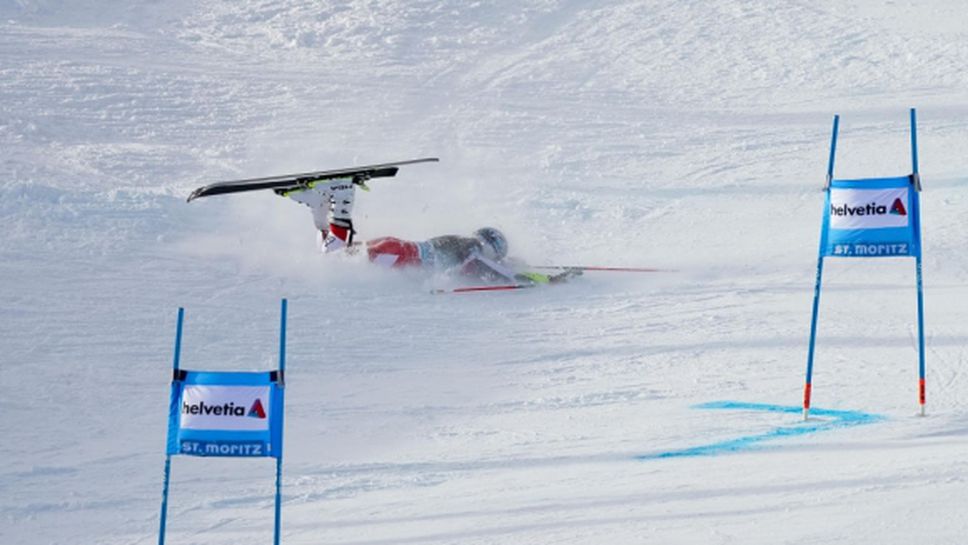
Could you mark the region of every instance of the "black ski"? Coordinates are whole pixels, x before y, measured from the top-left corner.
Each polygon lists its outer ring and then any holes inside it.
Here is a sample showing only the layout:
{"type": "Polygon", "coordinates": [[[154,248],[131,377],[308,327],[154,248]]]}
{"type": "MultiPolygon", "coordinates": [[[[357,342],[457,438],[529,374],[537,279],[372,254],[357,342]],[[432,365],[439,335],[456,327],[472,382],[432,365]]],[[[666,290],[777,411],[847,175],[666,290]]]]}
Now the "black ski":
{"type": "Polygon", "coordinates": [[[325,180],[341,178],[353,178],[354,183],[362,183],[369,179],[395,176],[399,166],[413,164],[431,162],[438,162],[439,158],[423,158],[411,160],[347,168],[341,169],[282,175],[248,179],[215,182],[197,189],[187,198],[188,202],[201,197],[266,189],[284,190],[305,187],[314,182],[325,180]]]}

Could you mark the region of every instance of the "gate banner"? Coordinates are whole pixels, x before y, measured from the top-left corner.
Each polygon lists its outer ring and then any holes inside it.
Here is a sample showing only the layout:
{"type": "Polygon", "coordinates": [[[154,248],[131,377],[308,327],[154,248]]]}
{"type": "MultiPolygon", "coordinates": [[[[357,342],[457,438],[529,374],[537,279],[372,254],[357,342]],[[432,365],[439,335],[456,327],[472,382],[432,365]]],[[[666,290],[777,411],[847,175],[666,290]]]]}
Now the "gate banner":
{"type": "Polygon", "coordinates": [[[270,457],[281,457],[282,418],[284,390],[277,381],[278,372],[203,372],[178,370],[172,384],[169,418],[167,453],[197,456],[270,457]]]}
{"type": "Polygon", "coordinates": [[[852,180],[832,180],[827,193],[822,232],[821,255],[837,257],[875,257],[920,256],[920,232],[918,194],[911,176],[891,178],[879,178],[852,180]]]}

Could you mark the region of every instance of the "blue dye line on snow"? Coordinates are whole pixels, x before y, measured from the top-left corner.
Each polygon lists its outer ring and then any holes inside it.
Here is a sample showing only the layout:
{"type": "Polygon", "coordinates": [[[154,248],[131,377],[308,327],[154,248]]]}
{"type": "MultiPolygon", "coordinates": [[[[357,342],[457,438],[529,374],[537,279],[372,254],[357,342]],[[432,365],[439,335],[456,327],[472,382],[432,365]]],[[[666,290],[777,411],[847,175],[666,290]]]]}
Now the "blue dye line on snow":
{"type": "MultiPolygon", "coordinates": [[[[635,456],[639,460],[650,460],[683,457],[706,456],[750,450],[767,441],[810,434],[820,432],[876,423],[885,420],[883,416],[858,411],[836,410],[815,408],[810,410],[810,420],[789,426],[782,426],[761,434],[748,435],[699,446],[650,454],[635,456]]],[[[802,407],[728,401],[719,401],[695,405],[693,409],[762,411],[777,413],[802,414],[802,407]]]]}

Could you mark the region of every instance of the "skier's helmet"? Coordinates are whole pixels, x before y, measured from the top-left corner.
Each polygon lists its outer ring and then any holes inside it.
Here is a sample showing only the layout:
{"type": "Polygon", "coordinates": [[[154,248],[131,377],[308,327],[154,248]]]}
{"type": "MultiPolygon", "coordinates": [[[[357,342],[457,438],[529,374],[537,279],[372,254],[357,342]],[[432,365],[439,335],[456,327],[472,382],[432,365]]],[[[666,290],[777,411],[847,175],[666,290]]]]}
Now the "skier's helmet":
{"type": "Polygon", "coordinates": [[[484,256],[493,260],[501,260],[508,254],[508,244],[504,235],[497,229],[489,227],[484,227],[474,232],[473,236],[482,243],[484,256]]]}

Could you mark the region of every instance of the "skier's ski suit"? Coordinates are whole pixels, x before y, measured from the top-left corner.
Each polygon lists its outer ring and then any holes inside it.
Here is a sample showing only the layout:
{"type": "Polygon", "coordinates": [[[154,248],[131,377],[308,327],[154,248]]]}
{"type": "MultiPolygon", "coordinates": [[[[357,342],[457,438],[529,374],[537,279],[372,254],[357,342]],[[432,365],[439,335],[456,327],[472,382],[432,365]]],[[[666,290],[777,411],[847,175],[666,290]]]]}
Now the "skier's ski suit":
{"type": "MultiPolygon", "coordinates": [[[[488,247],[478,233],[493,229],[485,228],[480,230],[472,237],[449,235],[435,237],[425,241],[412,241],[391,237],[376,238],[364,243],[369,261],[382,266],[394,268],[417,267],[437,271],[457,271],[462,275],[488,282],[526,282],[545,283],[555,278],[537,273],[518,273],[504,261],[507,247],[502,235],[498,234],[505,246],[497,255],[488,247]]],[[[355,185],[350,177],[304,189],[291,190],[280,194],[310,207],[318,235],[319,248],[325,253],[346,249],[351,252],[360,246],[352,241],[355,232],[351,218],[355,194],[355,185]]]]}
{"type": "Polygon", "coordinates": [[[423,241],[410,241],[392,237],[384,237],[371,240],[366,243],[367,254],[371,262],[379,265],[396,268],[416,266],[431,270],[444,271],[458,271],[462,274],[490,281],[514,281],[516,274],[514,270],[499,261],[485,257],[485,251],[482,243],[478,238],[446,235],[423,241]]]}

